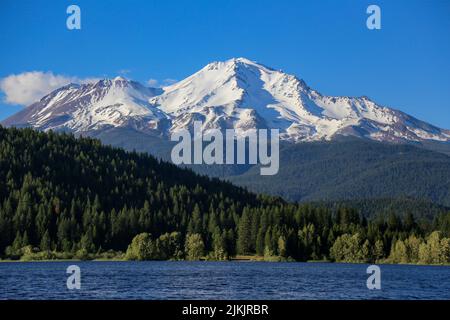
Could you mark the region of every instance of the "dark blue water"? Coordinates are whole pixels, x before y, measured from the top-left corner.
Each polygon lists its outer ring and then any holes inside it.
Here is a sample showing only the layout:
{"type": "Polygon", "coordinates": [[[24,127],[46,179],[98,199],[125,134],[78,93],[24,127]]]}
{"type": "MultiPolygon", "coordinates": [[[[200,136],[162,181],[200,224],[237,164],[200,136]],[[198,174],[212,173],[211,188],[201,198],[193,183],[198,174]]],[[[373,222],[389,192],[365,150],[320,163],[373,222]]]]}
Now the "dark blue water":
{"type": "Polygon", "coordinates": [[[440,266],[380,265],[382,290],[368,290],[366,286],[368,275],[366,271],[367,265],[354,264],[304,263],[227,262],[34,262],[30,263],[0,263],[0,299],[450,299],[450,266],[440,266]],[[74,263],[81,268],[81,290],[68,290],[66,284],[67,277],[66,268],[74,263]]]}

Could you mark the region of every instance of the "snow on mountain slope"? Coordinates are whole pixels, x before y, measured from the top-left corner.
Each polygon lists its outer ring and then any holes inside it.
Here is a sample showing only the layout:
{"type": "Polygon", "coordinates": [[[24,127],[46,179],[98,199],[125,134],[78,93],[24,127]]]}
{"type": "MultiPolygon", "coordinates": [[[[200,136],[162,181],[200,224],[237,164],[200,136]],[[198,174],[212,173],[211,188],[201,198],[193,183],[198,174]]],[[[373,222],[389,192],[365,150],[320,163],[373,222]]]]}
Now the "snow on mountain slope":
{"type": "Polygon", "coordinates": [[[75,132],[82,132],[101,129],[106,126],[138,126],[150,129],[156,129],[160,121],[166,119],[166,115],[159,110],[149,107],[148,98],[161,93],[160,89],[147,88],[136,82],[118,77],[112,80],[101,80],[95,83],[79,85],[75,84],[70,84],[54,91],[40,100],[5,121],[4,125],[26,125],[45,130],[51,129],[56,130],[67,130],[75,132]]]}
{"type": "Polygon", "coordinates": [[[58,89],[2,123],[6,125],[30,125],[39,129],[67,130],[81,132],[100,130],[106,127],[129,127],[144,132],[155,132],[166,136],[175,131],[185,128],[192,128],[194,121],[199,120],[203,122],[203,129],[216,128],[220,129],[233,128],[243,131],[255,128],[279,128],[282,139],[293,141],[329,140],[338,135],[349,135],[384,141],[422,141],[427,140],[450,141],[450,131],[441,129],[416,119],[402,112],[378,105],[366,97],[339,97],[325,96],[307,86],[304,81],[295,77],[243,58],[239,58],[221,62],[213,62],[184,80],[162,89],[147,88],[136,82],[118,78],[85,85],[69,85],[58,89]]]}
{"type": "Polygon", "coordinates": [[[173,120],[172,131],[191,126],[194,120],[203,120],[205,128],[236,128],[244,130],[248,128],[279,128],[284,139],[296,141],[307,141],[325,139],[330,139],[337,134],[363,136],[371,139],[395,141],[404,139],[419,141],[425,139],[448,141],[450,137],[450,132],[422,122],[401,112],[378,105],[366,97],[355,98],[347,97],[332,97],[324,96],[307,86],[304,81],[293,76],[269,68],[244,58],[239,58],[221,62],[210,63],[198,72],[180,82],[165,88],[164,94],[150,98],[150,104],[172,116],[173,120]]]}

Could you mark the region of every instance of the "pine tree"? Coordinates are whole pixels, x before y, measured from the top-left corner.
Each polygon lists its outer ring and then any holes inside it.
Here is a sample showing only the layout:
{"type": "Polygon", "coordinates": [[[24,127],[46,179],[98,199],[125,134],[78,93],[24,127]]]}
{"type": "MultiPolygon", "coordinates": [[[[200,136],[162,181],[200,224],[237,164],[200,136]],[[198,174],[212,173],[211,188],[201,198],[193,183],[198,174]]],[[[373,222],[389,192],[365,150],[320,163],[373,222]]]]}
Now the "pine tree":
{"type": "Polygon", "coordinates": [[[384,259],[384,246],[382,240],[378,239],[375,243],[373,251],[373,257],[375,261],[375,262],[381,260],[383,257],[384,259]]]}
{"type": "Polygon", "coordinates": [[[51,242],[48,231],[45,231],[44,235],[43,235],[41,240],[40,243],[40,247],[41,251],[47,251],[51,250],[51,242]]]}
{"type": "Polygon", "coordinates": [[[252,253],[252,249],[251,218],[249,213],[247,209],[244,209],[242,216],[239,221],[238,231],[237,248],[237,253],[244,255],[252,253]]]}

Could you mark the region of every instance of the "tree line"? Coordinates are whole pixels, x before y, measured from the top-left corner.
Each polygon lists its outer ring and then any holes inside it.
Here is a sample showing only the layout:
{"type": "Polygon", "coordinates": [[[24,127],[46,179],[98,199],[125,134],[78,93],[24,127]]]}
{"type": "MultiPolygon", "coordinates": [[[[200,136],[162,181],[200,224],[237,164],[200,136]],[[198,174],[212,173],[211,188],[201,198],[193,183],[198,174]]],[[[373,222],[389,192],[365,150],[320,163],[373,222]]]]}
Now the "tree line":
{"type": "Polygon", "coordinates": [[[11,259],[36,259],[117,257],[135,260],[200,259],[226,260],[236,256],[260,256],[267,260],[328,260],[357,262],[388,261],[404,263],[449,263],[450,212],[440,214],[432,221],[417,221],[412,214],[398,215],[394,212],[380,214],[370,219],[361,216],[357,210],[345,206],[329,207],[309,204],[287,203],[280,198],[254,194],[223,181],[198,175],[147,155],[101,145],[99,141],[88,138],[78,138],[68,134],[45,133],[27,129],[0,129],[0,256],[11,259]]]}

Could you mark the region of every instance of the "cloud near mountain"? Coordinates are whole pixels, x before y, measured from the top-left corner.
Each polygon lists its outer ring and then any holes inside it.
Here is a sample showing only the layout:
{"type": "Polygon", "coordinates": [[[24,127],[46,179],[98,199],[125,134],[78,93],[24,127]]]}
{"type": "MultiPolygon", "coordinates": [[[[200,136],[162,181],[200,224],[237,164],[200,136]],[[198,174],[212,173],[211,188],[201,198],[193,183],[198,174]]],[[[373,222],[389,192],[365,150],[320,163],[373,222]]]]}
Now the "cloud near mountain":
{"type": "Polygon", "coordinates": [[[161,81],[152,78],[146,81],[146,84],[151,87],[155,87],[162,88],[166,86],[169,86],[177,82],[177,80],[175,79],[168,78],[161,81]]]}
{"type": "Polygon", "coordinates": [[[98,81],[98,78],[80,78],[72,76],[59,75],[52,72],[33,71],[29,72],[26,72],[10,75],[0,80],[0,89],[5,95],[5,102],[9,104],[28,105],[37,101],[45,95],[54,90],[70,83],[88,83],[98,81]]]}

